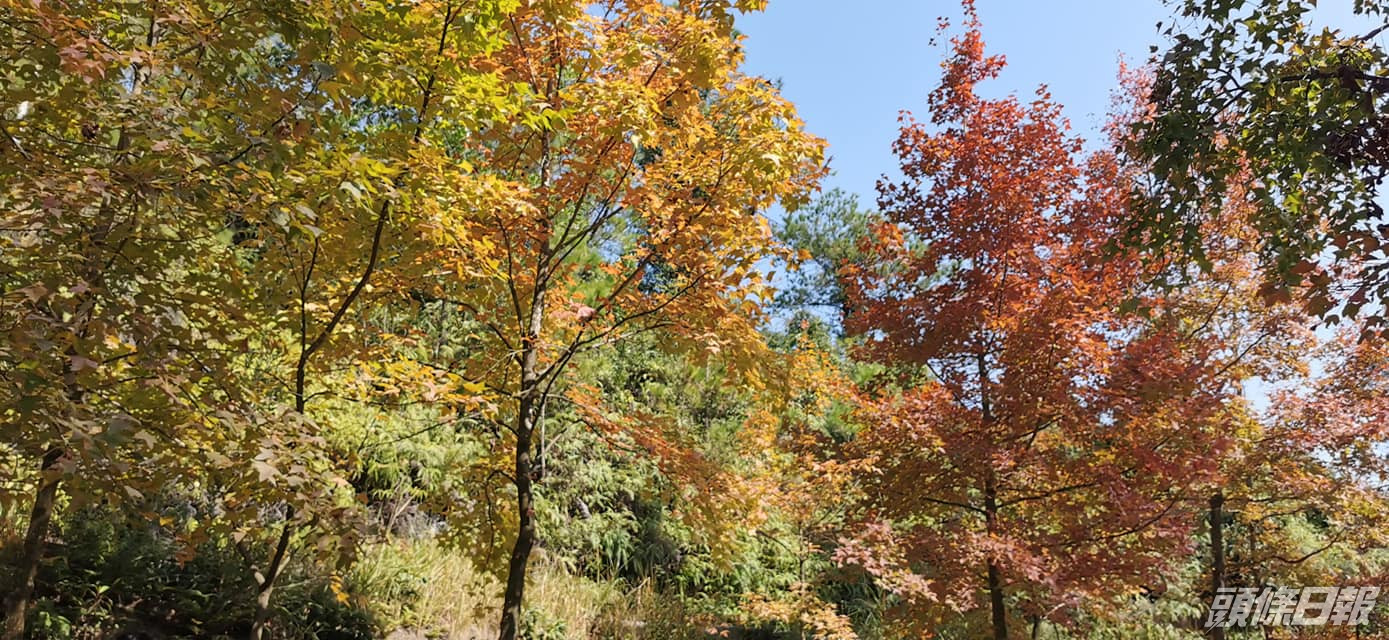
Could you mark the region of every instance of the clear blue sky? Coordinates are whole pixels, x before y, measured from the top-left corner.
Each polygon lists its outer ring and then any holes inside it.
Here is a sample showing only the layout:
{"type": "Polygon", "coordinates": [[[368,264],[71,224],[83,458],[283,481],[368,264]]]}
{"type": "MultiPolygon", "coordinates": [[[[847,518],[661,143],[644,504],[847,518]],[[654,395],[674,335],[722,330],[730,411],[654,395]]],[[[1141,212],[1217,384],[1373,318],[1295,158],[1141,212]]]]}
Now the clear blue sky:
{"type": "MultiPolygon", "coordinates": [[[[746,36],[747,72],[783,82],[783,94],[796,104],[810,131],[830,141],[831,168],[837,173],[824,184],[859,194],[868,207],[876,202],[875,182],[885,173],[897,173],[890,145],[897,135],[899,111],[907,109],[925,117],[925,99],[938,80],[946,40],[931,45],[939,15],[951,16],[957,34],[960,11],[959,0],[771,0],[768,11],[740,17],[738,27],[746,36]]],[[[1092,142],[1098,140],[1116,80],[1120,56],[1139,64],[1149,59],[1149,45],[1163,44],[1156,23],[1173,19],[1173,11],[1160,0],[975,0],[989,52],[1005,55],[1008,65],[999,79],[979,89],[989,95],[1017,94],[1029,97],[1041,83],[1047,85],[1079,135],[1092,142]]],[[[1353,17],[1350,0],[1321,0],[1312,22],[1365,33],[1367,21],[1353,17]]],[[[1246,391],[1259,409],[1267,408],[1267,387],[1256,381],[1246,391]]]]}
{"type": "MultiPolygon", "coordinates": [[[[896,165],[889,146],[896,137],[898,111],[905,109],[923,114],[926,96],[938,80],[944,41],[930,45],[939,15],[951,16],[957,26],[960,6],[957,0],[771,0],[769,10],[740,17],[737,27],[747,35],[747,72],[782,81],[784,94],[796,104],[810,131],[830,141],[831,168],[838,173],[825,184],[859,194],[869,206],[875,202],[875,182],[884,172],[894,172],[896,165]]],[[[1109,106],[1120,54],[1139,64],[1148,58],[1150,45],[1160,43],[1156,22],[1171,19],[1172,13],[1160,0],[976,0],[984,37],[991,53],[1002,53],[1009,63],[1000,79],[980,89],[986,93],[1030,95],[1039,84],[1046,84],[1064,107],[1077,133],[1094,142],[1109,106]]],[[[1317,12],[1339,24],[1349,13],[1350,0],[1326,0],[1317,12]]]]}

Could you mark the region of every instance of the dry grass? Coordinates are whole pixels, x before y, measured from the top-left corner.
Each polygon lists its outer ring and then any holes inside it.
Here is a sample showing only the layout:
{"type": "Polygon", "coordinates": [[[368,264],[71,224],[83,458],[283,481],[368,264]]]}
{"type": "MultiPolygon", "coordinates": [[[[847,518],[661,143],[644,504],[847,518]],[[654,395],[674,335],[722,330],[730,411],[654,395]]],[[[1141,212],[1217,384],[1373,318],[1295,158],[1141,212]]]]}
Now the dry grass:
{"type": "MultiPolygon", "coordinates": [[[[360,604],[372,611],[384,628],[408,629],[438,640],[495,640],[502,586],[497,579],[478,570],[462,553],[431,541],[401,542],[380,543],[366,548],[348,579],[349,590],[360,596],[360,604]]],[[[645,585],[633,589],[620,582],[597,582],[571,573],[538,553],[529,576],[526,607],[544,640],[643,640],[650,638],[673,640],[694,635],[693,627],[679,605],[645,585]]]]}

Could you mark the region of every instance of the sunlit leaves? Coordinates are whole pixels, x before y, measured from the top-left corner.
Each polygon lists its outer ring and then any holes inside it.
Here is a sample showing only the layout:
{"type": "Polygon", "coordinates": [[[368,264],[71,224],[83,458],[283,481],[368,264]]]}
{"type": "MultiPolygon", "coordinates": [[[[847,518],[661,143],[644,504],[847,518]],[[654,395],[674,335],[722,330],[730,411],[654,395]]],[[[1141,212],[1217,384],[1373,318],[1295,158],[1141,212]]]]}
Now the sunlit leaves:
{"type": "MultiPolygon", "coordinates": [[[[865,427],[846,450],[865,465],[859,523],[839,552],[840,562],[861,569],[899,598],[912,629],[934,629],[958,611],[993,610],[995,638],[1015,613],[1068,625],[1080,601],[1138,585],[1164,569],[1163,556],[1185,548],[1188,522],[1182,519],[1185,492],[1212,476],[1214,463],[1192,459],[1218,452],[1216,430],[1229,387],[1219,383],[1221,363],[1206,357],[1210,336],[1182,334],[1147,317],[1121,312],[1125,301],[1139,296],[1145,305],[1165,305],[1132,255],[1107,255],[1105,247],[1123,216],[1130,172],[1112,153],[1084,154],[1056,105],[1043,89],[1032,99],[982,97],[976,86],[999,75],[1003,59],[985,53],[978,25],[967,2],[969,24],[951,43],[940,86],[930,94],[930,120],[905,119],[896,146],[904,180],[879,182],[884,221],[859,247],[870,256],[844,267],[850,305],[845,327],[865,341],[864,353],[894,367],[857,412],[865,427]]],[[[988,619],[980,613],[959,621],[972,633],[988,619]]]]}
{"type": "MultiPolygon", "coordinates": [[[[1233,198],[1247,203],[1246,223],[1259,232],[1259,275],[1265,282],[1264,296],[1275,303],[1297,297],[1312,315],[1331,320],[1364,315],[1366,335],[1383,329],[1379,302],[1385,298],[1385,263],[1378,250],[1386,242],[1378,196],[1386,159],[1383,115],[1385,54],[1372,36],[1332,28],[1312,29],[1315,3],[1292,0],[1255,0],[1218,3],[1176,3],[1191,20],[1164,26],[1170,43],[1153,62],[1156,74],[1150,93],[1150,114],[1133,122],[1134,134],[1125,141],[1126,151],[1148,164],[1152,179],[1134,193],[1142,205],[1135,208],[1123,241],[1160,260],[1175,259],[1210,268],[1203,246],[1202,229],[1233,198]]],[[[1357,3],[1356,14],[1381,15],[1384,7],[1378,2],[1357,3]]]]}

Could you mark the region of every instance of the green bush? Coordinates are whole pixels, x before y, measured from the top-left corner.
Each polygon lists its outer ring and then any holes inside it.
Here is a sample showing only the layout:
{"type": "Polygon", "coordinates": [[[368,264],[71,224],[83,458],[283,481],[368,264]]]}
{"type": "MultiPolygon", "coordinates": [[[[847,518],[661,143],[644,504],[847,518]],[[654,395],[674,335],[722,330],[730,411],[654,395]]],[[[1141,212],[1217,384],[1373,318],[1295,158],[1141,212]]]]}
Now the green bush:
{"type": "MultiPolygon", "coordinates": [[[[172,529],[193,508],[188,500],[162,496],[151,509],[156,518],[97,505],[68,511],[54,525],[53,540],[36,581],[34,605],[29,613],[30,637],[38,639],[71,640],[103,639],[120,632],[145,634],[157,638],[240,638],[248,632],[253,613],[254,583],[244,561],[227,540],[207,540],[190,550],[184,548],[172,529]]],[[[311,566],[294,565],[277,596],[276,637],[285,639],[366,640],[376,637],[374,623],[365,611],[336,599],[327,575],[311,566]]],[[[7,561],[17,555],[19,540],[8,537],[0,554],[7,561]]]]}

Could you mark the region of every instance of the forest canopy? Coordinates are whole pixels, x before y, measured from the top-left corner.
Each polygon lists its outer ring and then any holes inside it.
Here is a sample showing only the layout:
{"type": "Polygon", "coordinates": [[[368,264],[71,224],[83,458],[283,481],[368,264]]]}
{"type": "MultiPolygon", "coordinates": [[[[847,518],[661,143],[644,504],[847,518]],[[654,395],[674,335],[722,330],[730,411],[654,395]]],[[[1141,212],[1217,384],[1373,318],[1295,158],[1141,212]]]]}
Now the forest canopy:
{"type": "MultiPolygon", "coordinates": [[[[778,79],[751,72],[740,20],[767,7],[758,0],[159,0],[0,0],[0,640],[130,638],[447,639],[1370,638],[1389,634],[1389,603],[1375,600],[1389,573],[1389,343],[1385,339],[1384,100],[1384,25],[1358,34],[1313,25],[1314,0],[1172,1],[1151,60],[1121,67],[1105,124],[1088,140],[1047,87],[1011,86],[972,0],[941,8],[938,75],[903,112],[872,198],[832,187],[834,145],[805,122],[778,79]],[[1322,623],[1307,622],[1298,590],[1328,592],[1322,623]],[[1223,617],[1236,604],[1260,607],[1236,624],[1223,617]]],[[[1365,0],[1355,15],[1382,24],[1385,7],[1365,0]]]]}

